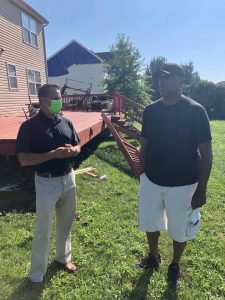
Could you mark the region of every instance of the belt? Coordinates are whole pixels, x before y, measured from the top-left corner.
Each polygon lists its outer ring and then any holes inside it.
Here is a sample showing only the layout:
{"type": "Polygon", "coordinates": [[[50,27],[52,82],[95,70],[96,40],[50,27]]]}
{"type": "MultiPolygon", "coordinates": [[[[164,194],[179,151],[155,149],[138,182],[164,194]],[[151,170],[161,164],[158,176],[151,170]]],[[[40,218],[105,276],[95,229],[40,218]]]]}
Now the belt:
{"type": "Polygon", "coordinates": [[[71,170],[72,169],[69,169],[64,172],[59,174],[60,173],[42,173],[37,171],[36,174],[37,175],[41,177],[47,178],[51,178],[60,177],[67,175],[71,170]]]}

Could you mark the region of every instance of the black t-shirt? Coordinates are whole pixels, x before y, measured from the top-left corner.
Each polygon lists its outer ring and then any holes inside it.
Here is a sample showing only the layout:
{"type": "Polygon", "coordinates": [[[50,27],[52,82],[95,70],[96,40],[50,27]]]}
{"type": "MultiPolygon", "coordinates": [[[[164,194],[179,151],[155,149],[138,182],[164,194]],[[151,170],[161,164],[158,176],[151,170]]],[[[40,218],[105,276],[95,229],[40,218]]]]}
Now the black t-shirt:
{"type": "Polygon", "coordinates": [[[182,99],[174,105],[171,106],[165,105],[161,99],[146,107],[144,113],[143,120],[142,135],[148,142],[147,155],[147,159],[145,167],[145,172],[148,178],[154,183],[161,186],[167,186],[171,187],[178,186],[182,186],[192,184],[198,181],[198,162],[200,158],[198,148],[198,144],[206,142],[211,140],[211,135],[209,122],[207,114],[204,108],[197,102],[182,95],[182,99]]]}
{"type": "MultiPolygon", "coordinates": [[[[16,147],[16,153],[45,153],[55,149],[59,147],[65,146],[65,144],[78,145],[80,141],[71,121],[61,116],[56,116],[54,120],[49,119],[41,110],[37,115],[30,119],[24,122],[21,126],[18,133],[16,147]]],[[[44,173],[53,173],[60,174],[64,172],[73,166],[73,162],[74,158],[60,159],[53,159],[40,164],[34,166],[34,170],[44,173]]]]}

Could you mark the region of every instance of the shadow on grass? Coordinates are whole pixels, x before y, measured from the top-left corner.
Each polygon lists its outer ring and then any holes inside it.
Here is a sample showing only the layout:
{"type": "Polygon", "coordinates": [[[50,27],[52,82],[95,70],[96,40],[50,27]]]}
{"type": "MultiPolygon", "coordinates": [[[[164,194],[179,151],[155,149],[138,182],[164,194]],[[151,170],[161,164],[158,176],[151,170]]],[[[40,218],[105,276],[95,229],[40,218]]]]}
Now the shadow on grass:
{"type": "MultiPolygon", "coordinates": [[[[148,294],[148,285],[149,287],[151,277],[153,276],[154,270],[147,270],[142,273],[137,282],[136,285],[133,290],[127,298],[130,300],[143,300],[148,299],[150,300],[151,298],[148,294]]],[[[173,289],[170,288],[168,284],[163,294],[160,299],[163,300],[177,300],[178,298],[177,290],[173,289]]]]}
{"type": "MultiPolygon", "coordinates": [[[[7,300],[33,300],[40,299],[42,292],[38,293],[33,291],[32,290],[30,282],[28,278],[24,278],[26,279],[23,279],[19,286],[16,288],[10,296],[8,296],[7,300]]],[[[54,261],[48,266],[47,272],[44,278],[45,289],[46,288],[48,288],[48,286],[54,276],[61,270],[54,261]]]]}
{"type": "Polygon", "coordinates": [[[74,162],[74,169],[75,169],[79,168],[80,164],[84,162],[88,157],[94,153],[102,142],[109,140],[113,140],[114,139],[109,136],[109,132],[107,129],[93,139],[82,147],[82,151],[81,152],[76,158],[74,162]]]}
{"type": "Polygon", "coordinates": [[[31,293],[29,281],[26,277],[26,279],[23,279],[23,280],[20,284],[15,290],[12,294],[7,297],[7,300],[16,300],[14,299],[21,300],[35,300],[40,298],[40,294],[35,294],[31,293]]]}
{"type": "Polygon", "coordinates": [[[128,297],[129,300],[142,300],[147,299],[148,288],[149,282],[150,284],[150,279],[152,276],[154,272],[153,270],[145,270],[141,275],[138,280],[136,284],[136,285],[133,290],[128,297]]]}
{"type": "Polygon", "coordinates": [[[4,192],[0,192],[0,208],[1,216],[3,216],[7,213],[11,212],[22,213],[31,212],[35,212],[35,193],[23,188],[22,189],[18,191],[4,192]]]}
{"type": "Polygon", "coordinates": [[[35,199],[33,179],[33,170],[30,168],[22,168],[18,162],[17,157],[11,157],[10,161],[6,161],[5,157],[0,156],[0,166],[1,164],[0,173],[0,188],[3,188],[0,192],[0,209],[1,215],[10,212],[18,212],[22,213],[35,211],[35,199]],[[26,179],[29,178],[29,180],[26,179]]]}
{"type": "Polygon", "coordinates": [[[127,162],[123,159],[123,155],[122,152],[119,151],[118,147],[113,145],[108,145],[110,146],[104,147],[104,152],[102,148],[101,151],[96,151],[95,154],[98,158],[104,161],[109,164],[113,167],[130,176],[132,176],[132,174],[129,166],[127,162]],[[119,152],[119,156],[117,155],[119,152]]]}
{"type": "Polygon", "coordinates": [[[173,289],[171,289],[168,285],[164,292],[161,298],[159,299],[164,300],[177,300],[178,298],[177,290],[173,289]]]}
{"type": "Polygon", "coordinates": [[[33,236],[28,236],[30,237],[25,238],[22,242],[18,244],[18,246],[21,250],[21,248],[29,249],[31,246],[33,238],[33,236]]]}

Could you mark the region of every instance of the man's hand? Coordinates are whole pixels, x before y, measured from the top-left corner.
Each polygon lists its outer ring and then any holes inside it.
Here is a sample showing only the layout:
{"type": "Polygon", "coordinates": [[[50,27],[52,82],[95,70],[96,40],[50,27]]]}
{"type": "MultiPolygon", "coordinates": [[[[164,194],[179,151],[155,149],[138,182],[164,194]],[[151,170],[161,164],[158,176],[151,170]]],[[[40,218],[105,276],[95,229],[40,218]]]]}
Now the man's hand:
{"type": "Polygon", "coordinates": [[[55,159],[56,158],[60,159],[67,158],[68,158],[74,155],[74,150],[70,148],[66,147],[57,147],[59,148],[55,149],[53,153],[55,159]]]}
{"type": "Polygon", "coordinates": [[[70,144],[65,144],[65,147],[71,151],[74,153],[72,154],[76,154],[80,153],[81,149],[80,145],[74,146],[73,146],[70,144]]]}
{"type": "Polygon", "coordinates": [[[206,189],[199,189],[197,188],[192,198],[192,203],[191,201],[192,209],[195,209],[200,207],[204,205],[205,203],[206,205],[206,189]]]}

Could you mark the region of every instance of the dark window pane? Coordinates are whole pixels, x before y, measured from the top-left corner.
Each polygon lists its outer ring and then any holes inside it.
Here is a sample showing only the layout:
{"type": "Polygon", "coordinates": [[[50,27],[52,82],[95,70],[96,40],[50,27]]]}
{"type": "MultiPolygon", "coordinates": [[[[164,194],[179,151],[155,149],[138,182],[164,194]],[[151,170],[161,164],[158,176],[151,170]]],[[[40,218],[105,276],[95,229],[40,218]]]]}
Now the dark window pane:
{"type": "Polygon", "coordinates": [[[33,33],[31,33],[31,43],[33,46],[37,46],[37,35],[33,33]]]}
{"type": "Polygon", "coordinates": [[[9,77],[10,84],[10,88],[17,88],[17,78],[15,77],[9,77]]]}
{"type": "Polygon", "coordinates": [[[37,33],[37,24],[35,20],[31,18],[30,19],[30,30],[35,33],[37,33]]]}
{"type": "Polygon", "coordinates": [[[30,32],[26,29],[24,27],[23,31],[24,41],[28,42],[26,43],[31,43],[30,36],[30,32]]]}
{"type": "Polygon", "coordinates": [[[35,81],[35,72],[32,70],[28,70],[28,81],[36,82],[35,81]]]}
{"type": "Polygon", "coordinates": [[[36,84],[36,92],[38,93],[39,90],[41,86],[41,84],[36,84]]]}
{"type": "Polygon", "coordinates": [[[24,13],[22,13],[22,26],[27,29],[29,29],[29,17],[24,13]]]}
{"type": "Polygon", "coordinates": [[[32,95],[36,95],[35,83],[33,83],[29,82],[29,94],[32,95]]]}
{"type": "Polygon", "coordinates": [[[41,79],[40,72],[36,71],[35,72],[35,80],[37,83],[41,83],[41,79]]]}
{"type": "Polygon", "coordinates": [[[14,65],[12,65],[8,64],[8,71],[10,76],[16,76],[16,69],[14,65]]]}

